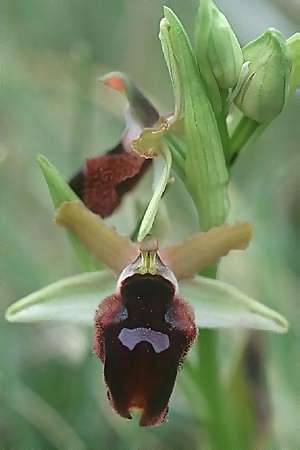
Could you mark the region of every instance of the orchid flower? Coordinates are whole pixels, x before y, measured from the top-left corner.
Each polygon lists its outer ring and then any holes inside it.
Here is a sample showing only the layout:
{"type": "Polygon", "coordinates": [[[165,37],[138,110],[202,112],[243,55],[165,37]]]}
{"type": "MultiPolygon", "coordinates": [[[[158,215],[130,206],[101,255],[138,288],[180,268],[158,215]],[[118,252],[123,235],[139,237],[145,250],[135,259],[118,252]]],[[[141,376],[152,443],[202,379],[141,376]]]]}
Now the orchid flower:
{"type": "MultiPolygon", "coordinates": [[[[26,322],[44,320],[70,321],[94,326],[94,351],[104,365],[104,377],[110,403],[117,413],[131,419],[132,411],[137,409],[141,412],[140,425],[144,426],[161,424],[165,421],[178,370],[182,363],[201,328],[242,328],[286,332],[289,324],[281,315],[224,282],[198,275],[203,268],[214,266],[232,250],[245,250],[253,233],[248,222],[225,224],[229,205],[227,184],[229,179],[228,168],[232,155],[228,146],[229,138],[220,132],[225,125],[220,96],[212,77],[213,72],[223,79],[226,74],[222,68],[205,66],[205,60],[215,65],[218,59],[211,53],[198,63],[186,34],[179,20],[171,10],[165,7],[165,17],[161,23],[160,38],[173,85],[175,101],[174,114],[161,118],[155,108],[132,83],[129,78],[119,73],[111,73],[102,79],[105,84],[125,94],[129,103],[127,128],[121,142],[115,149],[100,157],[87,160],[85,166],[68,184],[43,156],[37,158],[45,177],[56,209],[55,222],[66,229],[78,255],[90,271],[64,279],[25,297],[8,308],[5,318],[12,322],[26,322]],[[159,209],[172,187],[180,184],[186,188],[191,203],[196,207],[199,231],[190,233],[175,242],[167,242],[155,230],[159,209]],[[131,194],[131,190],[147,170],[150,164],[154,166],[153,192],[135,232],[124,234],[109,225],[108,219],[123,203],[125,193],[131,194]],[[98,271],[95,260],[106,267],[98,271]]],[[[237,47],[237,42],[230,31],[226,41],[237,50],[232,73],[236,74],[242,54],[237,47]]],[[[190,222],[185,203],[180,204],[177,199],[176,210],[190,222]]],[[[180,226],[171,215],[170,232],[180,226]]],[[[226,23],[222,17],[214,15],[220,29],[226,23]]],[[[210,8],[211,2],[206,2],[203,7],[210,8]]],[[[220,38],[219,33],[213,36],[217,42],[220,38]]]]}
{"type": "Polygon", "coordinates": [[[151,160],[146,160],[136,152],[132,150],[131,144],[133,139],[138,137],[144,127],[151,127],[159,120],[159,114],[155,108],[150,102],[130,79],[127,75],[117,72],[113,72],[100,79],[103,83],[111,88],[116,90],[126,97],[129,105],[125,112],[125,118],[126,126],[125,131],[121,140],[113,149],[100,156],[92,158],[86,160],[84,167],[70,179],[70,186],[74,191],[83,201],[89,209],[104,218],[110,216],[120,204],[123,196],[129,191],[133,189],[149,166],[151,160]]]}
{"type": "Polygon", "coordinates": [[[77,200],[62,203],[57,212],[55,221],[77,235],[91,253],[107,266],[108,270],[78,275],[62,280],[26,297],[9,307],[6,316],[9,321],[61,320],[95,325],[94,351],[104,364],[104,377],[112,407],[122,416],[131,418],[130,411],[136,408],[142,411],[140,425],[158,425],[166,419],[169,398],[173,389],[178,369],[197,335],[197,328],[234,327],[264,329],[282,332],[287,329],[287,321],[277,313],[246,296],[237,289],[222,282],[197,275],[199,269],[212,264],[232,250],[244,249],[251,239],[251,227],[247,222],[213,228],[208,233],[198,233],[175,245],[160,249],[156,239],[145,239],[139,244],[120,234],[77,200]]]}

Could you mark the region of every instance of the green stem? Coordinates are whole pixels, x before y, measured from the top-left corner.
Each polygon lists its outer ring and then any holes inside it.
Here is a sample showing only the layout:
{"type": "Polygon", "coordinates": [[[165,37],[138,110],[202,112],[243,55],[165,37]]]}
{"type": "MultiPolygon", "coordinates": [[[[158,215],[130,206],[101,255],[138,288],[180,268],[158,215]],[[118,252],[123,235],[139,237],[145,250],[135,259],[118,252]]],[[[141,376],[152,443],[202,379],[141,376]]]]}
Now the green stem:
{"type": "Polygon", "coordinates": [[[215,450],[232,450],[230,430],[230,426],[226,409],[227,403],[225,398],[225,394],[220,377],[220,369],[218,361],[217,349],[218,343],[218,337],[217,332],[210,330],[201,330],[198,343],[199,361],[198,367],[199,381],[199,388],[202,394],[205,398],[209,407],[210,419],[207,424],[207,431],[209,434],[212,447],[215,450]]]}
{"type": "MultiPolygon", "coordinates": [[[[209,408],[210,415],[210,419],[206,425],[206,429],[210,439],[211,445],[214,450],[232,450],[236,441],[234,430],[234,419],[230,410],[230,405],[228,393],[221,379],[219,361],[217,353],[218,347],[218,332],[211,330],[201,330],[198,342],[198,364],[197,368],[198,380],[198,388],[204,396],[209,408]]],[[[267,127],[245,117],[242,118],[235,129],[231,139],[229,139],[227,125],[224,117],[218,116],[218,124],[225,155],[228,165],[233,162],[238,153],[255,133],[263,130],[267,127]]],[[[217,272],[217,267],[207,267],[200,275],[212,278],[216,278],[217,272]]],[[[216,225],[211,222],[210,227],[216,225]]]]}
{"type": "Polygon", "coordinates": [[[227,111],[226,110],[226,105],[228,93],[228,91],[224,89],[220,91],[222,103],[222,109],[221,113],[217,116],[217,119],[220,136],[221,138],[224,151],[225,158],[227,163],[229,162],[230,154],[230,141],[227,123],[226,120],[227,111]]]}
{"type": "MultiPolygon", "coordinates": [[[[202,329],[200,333],[199,339],[197,343],[198,349],[198,365],[197,369],[199,378],[199,382],[198,386],[206,400],[210,410],[210,419],[207,425],[207,429],[214,450],[232,450],[232,443],[230,431],[231,427],[229,421],[229,415],[227,412],[227,402],[225,396],[225,392],[220,375],[220,370],[217,352],[218,344],[218,333],[213,330],[202,329]]],[[[207,267],[200,275],[212,278],[216,278],[217,272],[217,266],[207,267]]]]}
{"type": "MultiPolygon", "coordinates": [[[[214,450],[232,450],[232,427],[229,415],[227,410],[228,404],[225,397],[226,392],[223,386],[217,351],[218,347],[218,333],[213,330],[201,329],[197,344],[198,360],[195,368],[197,375],[197,386],[207,403],[209,411],[209,418],[205,426],[211,445],[214,450]]],[[[200,275],[215,279],[217,275],[217,265],[205,268],[200,275]]],[[[210,228],[216,224],[211,223],[210,228]]]]}
{"type": "Polygon", "coordinates": [[[257,122],[245,116],[243,116],[234,131],[232,136],[230,140],[230,144],[228,158],[229,164],[233,163],[237,155],[253,135],[255,132],[261,125],[257,122]]]}
{"type": "MultiPolygon", "coordinates": [[[[217,352],[218,346],[218,333],[213,330],[202,329],[197,343],[198,359],[197,369],[198,379],[198,388],[208,404],[209,412],[209,419],[206,425],[206,430],[209,436],[211,445],[214,450],[232,450],[232,427],[228,411],[227,412],[228,404],[226,400],[226,393],[221,379],[219,361],[217,352]]],[[[217,265],[205,268],[200,275],[215,279],[217,275],[217,265]]],[[[215,225],[211,223],[211,228],[215,225]]]]}

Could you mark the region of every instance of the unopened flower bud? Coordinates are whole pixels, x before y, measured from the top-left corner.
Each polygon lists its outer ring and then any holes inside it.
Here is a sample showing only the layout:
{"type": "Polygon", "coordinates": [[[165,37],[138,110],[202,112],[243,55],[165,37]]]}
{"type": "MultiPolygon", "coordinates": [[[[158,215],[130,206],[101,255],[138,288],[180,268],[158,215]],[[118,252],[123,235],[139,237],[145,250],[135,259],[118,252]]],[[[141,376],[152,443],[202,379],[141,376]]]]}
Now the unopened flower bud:
{"type": "Polygon", "coordinates": [[[300,33],[298,32],[293,35],[287,40],[287,44],[292,63],[292,65],[289,86],[289,94],[290,96],[294,94],[296,90],[300,88],[300,33]]]}
{"type": "Polygon", "coordinates": [[[255,40],[246,45],[243,50],[244,60],[249,62],[249,71],[235,99],[235,103],[243,112],[248,117],[260,123],[268,122],[272,120],[280,113],[284,106],[287,97],[289,77],[291,68],[291,63],[288,52],[286,41],[280,32],[274,29],[269,29],[255,40]]]}
{"type": "Polygon", "coordinates": [[[219,86],[224,89],[232,88],[237,84],[243,63],[243,54],[239,43],[236,36],[226,18],[211,1],[211,27],[208,39],[208,47],[207,52],[210,66],[219,86]]]}

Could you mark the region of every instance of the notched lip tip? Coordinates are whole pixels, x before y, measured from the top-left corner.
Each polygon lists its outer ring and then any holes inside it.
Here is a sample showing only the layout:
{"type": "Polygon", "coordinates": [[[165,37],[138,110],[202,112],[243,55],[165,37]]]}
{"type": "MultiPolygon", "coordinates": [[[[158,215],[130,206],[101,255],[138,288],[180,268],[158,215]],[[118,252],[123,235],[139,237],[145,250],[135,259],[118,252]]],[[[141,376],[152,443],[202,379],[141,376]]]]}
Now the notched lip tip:
{"type": "Polygon", "coordinates": [[[163,424],[167,421],[167,414],[163,414],[158,416],[160,417],[149,418],[147,411],[144,408],[140,407],[132,406],[134,407],[130,407],[126,413],[122,414],[122,418],[123,417],[134,422],[140,427],[154,427],[159,426],[163,424]]]}
{"type": "Polygon", "coordinates": [[[166,423],[167,421],[167,415],[168,409],[165,413],[165,411],[160,415],[158,417],[150,418],[146,416],[148,415],[144,412],[140,419],[139,424],[140,427],[157,427],[162,425],[166,423]]]}

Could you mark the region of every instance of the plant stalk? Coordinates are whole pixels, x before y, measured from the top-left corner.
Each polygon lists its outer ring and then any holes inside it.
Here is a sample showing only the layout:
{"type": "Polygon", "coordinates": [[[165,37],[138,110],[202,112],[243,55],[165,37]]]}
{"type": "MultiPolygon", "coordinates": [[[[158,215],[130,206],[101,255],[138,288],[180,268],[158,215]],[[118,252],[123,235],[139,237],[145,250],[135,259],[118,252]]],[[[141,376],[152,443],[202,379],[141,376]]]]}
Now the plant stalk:
{"type": "Polygon", "coordinates": [[[229,166],[233,164],[238,154],[261,125],[257,122],[245,116],[243,116],[235,129],[231,138],[230,143],[228,155],[228,160],[229,166]]]}

